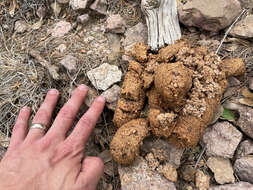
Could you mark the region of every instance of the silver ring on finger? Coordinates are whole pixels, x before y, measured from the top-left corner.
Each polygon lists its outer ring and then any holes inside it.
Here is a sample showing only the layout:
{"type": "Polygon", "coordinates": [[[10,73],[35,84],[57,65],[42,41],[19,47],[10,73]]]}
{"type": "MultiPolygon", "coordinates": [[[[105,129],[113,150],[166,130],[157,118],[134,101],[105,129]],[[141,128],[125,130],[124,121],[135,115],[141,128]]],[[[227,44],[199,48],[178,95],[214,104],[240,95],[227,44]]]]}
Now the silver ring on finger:
{"type": "Polygon", "coordinates": [[[30,128],[31,129],[40,129],[44,131],[48,130],[47,129],[47,126],[43,124],[39,123],[35,123],[31,125],[30,128]]]}

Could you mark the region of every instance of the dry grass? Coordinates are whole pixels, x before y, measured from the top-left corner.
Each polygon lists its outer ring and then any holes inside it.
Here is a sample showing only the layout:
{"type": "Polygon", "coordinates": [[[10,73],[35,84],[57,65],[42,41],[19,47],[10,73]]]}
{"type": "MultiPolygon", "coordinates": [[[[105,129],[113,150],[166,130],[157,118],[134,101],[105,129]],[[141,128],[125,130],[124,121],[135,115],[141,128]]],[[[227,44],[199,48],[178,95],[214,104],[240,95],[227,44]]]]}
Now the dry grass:
{"type": "MultiPolygon", "coordinates": [[[[54,81],[51,77],[46,69],[42,67],[34,60],[22,55],[16,55],[12,57],[9,56],[8,52],[4,51],[1,48],[0,53],[0,127],[0,131],[4,133],[7,136],[11,136],[11,131],[16,119],[16,117],[20,109],[25,105],[27,105],[31,107],[33,111],[33,116],[36,111],[43,100],[47,91],[52,88],[57,88],[61,93],[61,99],[56,109],[55,115],[59,110],[70,95],[70,91],[71,81],[54,81]]],[[[95,156],[104,150],[108,149],[111,140],[115,130],[112,126],[111,119],[113,113],[106,111],[103,114],[105,120],[101,119],[97,126],[97,127],[86,148],[89,155],[95,156]],[[96,149],[93,149],[95,145],[96,149]]],[[[117,177],[117,165],[114,165],[115,177],[112,177],[105,174],[97,189],[103,190],[103,183],[105,182],[112,185],[114,189],[118,189],[120,185],[119,178],[117,177]]],[[[80,118],[87,108],[84,106],[78,115],[76,121],[80,118]]]]}
{"type": "MultiPolygon", "coordinates": [[[[49,19],[44,19],[44,25],[38,30],[30,30],[22,34],[17,34],[10,28],[4,28],[0,25],[0,44],[4,44],[0,48],[0,131],[10,138],[11,132],[20,108],[26,105],[31,107],[33,112],[32,117],[34,116],[49,89],[55,88],[60,91],[61,97],[55,110],[54,118],[59,110],[70,97],[73,90],[78,84],[84,83],[92,87],[86,75],[87,71],[107,61],[108,57],[111,53],[107,40],[104,36],[102,30],[104,24],[104,20],[93,20],[84,28],[74,29],[65,36],[61,38],[54,38],[49,35],[48,30],[59,20],[49,19]],[[39,51],[41,56],[51,64],[59,67],[60,81],[53,80],[47,69],[42,66],[37,60],[29,56],[29,52],[31,49],[39,51]],[[78,60],[76,72],[70,73],[58,63],[67,53],[75,56],[78,60]],[[65,52],[61,53],[56,49],[60,44],[65,44],[67,48],[65,52]],[[91,36],[93,39],[87,41],[91,36]]],[[[111,122],[112,116],[112,112],[105,110],[102,118],[98,124],[93,136],[88,144],[86,151],[91,155],[97,155],[101,152],[109,147],[109,143],[115,132],[111,122]]],[[[116,187],[119,183],[118,177],[113,177],[105,176],[104,181],[112,184],[116,187]]],[[[80,118],[87,108],[84,104],[81,109],[77,117],[76,121],[80,118]]],[[[8,17],[5,12],[0,12],[0,18],[8,17]]],[[[35,23],[37,18],[27,23],[31,24],[35,23]]],[[[5,19],[4,23],[8,22],[5,19]]]]}
{"type": "MultiPolygon", "coordinates": [[[[4,44],[0,48],[0,111],[0,130],[8,136],[11,136],[11,130],[15,122],[16,117],[20,108],[26,105],[32,107],[33,113],[37,111],[48,90],[52,88],[55,88],[59,90],[61,94],[61,98],[56,111],[68,100],[71,95],[73,89],[79,84],[84,83],[88,85],[90,84],[86,74],[87,71],[106,61],[107,57],[93,46],[94,44],[85,41],[85,37],[92,35],[96,39],[92,41],[101,40],[102,36],[102,31],[95,34],[89,32],[94,23],[100,25],[96,21],[87,26],[87,32],[83,33],[78,31],[72,31],[67,35],[62,38],[52,38],[48,33],[48,29],[50,29],[57,20],[49,20],[44,20],[44,24],[38,31],[30,30],[23,34],[17,34],[11,30],[11,28],[6,29],[0,26],[0,44],[4,44]],[[40,52],[41,56],[50,63],[59,67],[59,73],[61,77],[59,81],[53,80],[46,68],[42,67],[38,61],[30,57],[28,53],[32,48],[40,52]],[[78,58],[77,71],[71,74],[59,64],[60,60],[67,54],[70,54],[78,58]],[[61,53],[55,49],[61,44],[65,44],[68,49],[63,53],[61,53]],[[95,51],[88,55],[84,53],[89,51],[95,51]]],[[[7,11],[8,10],[5,6],[5,11],[0,12],[0,18],[5,18],[2,23],[6,24],[10,22],[7,18],[9,18],[7,11]]],[[[37,22],[34,19],[30,24],[37,22]]],[[[12,18],[13,26],[14,24],[14,18],[12,18]]],[[[26,3],[23,10],[26,10],[26,3]]],[[[31,8],[26,11],[31,12],[31,8]]]]}
{"type": "MultiPolygon", "coordinates": [[[[64,39],[59,40],[50,38],[44,41],[40,42],[40,38],[39,36],[44,34],[35,32],[24,36],[14,37],[15,40],[8,39],[6,42],[7,46],[2,46],[0,49],[0,106],[1,113],[0,118],[1,123],[0,128],[3,132],[9,136],[9,132],[14,124],[17,113],[20,108],[26,105],[31,106],[34,112],[37,110],[47,91],[52,88],[58,89],[61,93],[62,98],[59,104],[59,108],[71,95],[72,91],[77,85],[82,83],[89,84],[86,72],[92,68],[97,67],[102,62],[100,57],[93,53],[91,57],[88,57],[80,51],[84,47],[84,44],[80,44],[82,40],[75,34],[71,34],[64,39]],[[47,69],[41,66],[35,59],[31,58],[28,54],[29,49],[35,49],[40,51],[43,58],[47,60],[51,64],[57,65],[60,68],[59,73],[62,78],[58,81],[53,80],[47,69]],[[59,65],[59,62],[65,54],[70,54],[75,56],[79,60],[76,73],[71,74],[64,68],[59,65]],[[59,54],[55,49],[60,43],[65,42],[69,48],[64,54],[59,54]]],[[[3,36],[0,40],[0,42],[3,42],[3,36]]]]}
{"type": "MultiPolygon", "coordinates": [[[[42,0],[44,1],[36,0],[21,0],[17,1],[18,3],[18,5],[15,10],[15,14],[12,16],[11,16],[9,11],[10,1],[8,0],[4,0],[1,2],[0,9],[0,22],[3,27],[8,31],[11,36],[12,31],[13,33],[15,21],[20,20],[24,20],[29,23],[29,22],[33,22],[35,18],[38,18],[36,14],[36,11],[41,7],[43,7],[49,10],[48,4],[48,0],[42,0]]],[[[50,16],[51,13],[47,15],[50,16]]]]}
{"type": "MultiPolygon", "coordinates": [[[[41,6],[45,6],[45,1],[26,0],[20,1],[19,7],[12,18],[9,12],[9,1],[4,0],[0,12],[0,22],[2,23],[0,27],[0,42],[2,45],[0,48],[0,119],[0,130],[7,136],[11,136],[11,131],[16,119],[19,109],[25,105],[31,106],[33,110],[37,109],[46,92],[51,86],[51,79],[42,67],[37,67],[34,61],[28,59],[28,57],[25,53],[25,51],[16,50],[16,40],[15,36],[12,36],[16,19],[17,20],[24,19],[28,22],[35,17],[37,8],[41,6]],[[43,79],[50,81],[48,84],[43,83],[43,79]]],[[[29,42],[25,45],[29,46],[29,42]]]]}
{"type": "Polygon", "coordinates": [[[0,54],[0,91],[0,128],[3,132],[9,136],[10,131],[15,121],[16,116],[20,108],[26,105],[31,106],[33,110],[37,110],[47,90],[53,86],[51,82],[50,78],[43,68],[37,67],[33,61],[29,60],[25,60],[22,55],[17,55],[10,57],[10,55],[6,52],[1,51],[0,54]],[[43,81],[49,81],[46,83],[43,81]]]}

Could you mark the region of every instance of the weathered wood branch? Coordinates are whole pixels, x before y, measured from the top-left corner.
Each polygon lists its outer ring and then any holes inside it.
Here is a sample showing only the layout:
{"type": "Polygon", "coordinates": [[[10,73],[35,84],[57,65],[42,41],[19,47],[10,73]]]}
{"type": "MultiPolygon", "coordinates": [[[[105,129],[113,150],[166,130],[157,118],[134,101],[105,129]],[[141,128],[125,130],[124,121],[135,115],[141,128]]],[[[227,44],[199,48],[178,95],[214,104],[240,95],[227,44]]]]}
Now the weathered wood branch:
{"type": "Polygon", "coordinates": [[[58,73],[59,68],[54,65],[53,65],[42,57],[40,54],[40,52],[36,50],[30,50],[29,53],[29,55],[36,59],[40,65],[46,68],[46,70],[47,68],[49,72],[53,79],[58,80],[60,79],[60,75],[58,73]]]}
{"type": "Polygon", "coordinates": [[[177,0],[142,0],[141,7],[143,12],[146,17],[146,21],[148,28],[148,44],[150,45],[151,49],[156,51],[160,48],[164,47],[167,44],[174,44],[175,41],[181,38],[181,32],[179,24],[178,16],[177,11],[177,0]]]}

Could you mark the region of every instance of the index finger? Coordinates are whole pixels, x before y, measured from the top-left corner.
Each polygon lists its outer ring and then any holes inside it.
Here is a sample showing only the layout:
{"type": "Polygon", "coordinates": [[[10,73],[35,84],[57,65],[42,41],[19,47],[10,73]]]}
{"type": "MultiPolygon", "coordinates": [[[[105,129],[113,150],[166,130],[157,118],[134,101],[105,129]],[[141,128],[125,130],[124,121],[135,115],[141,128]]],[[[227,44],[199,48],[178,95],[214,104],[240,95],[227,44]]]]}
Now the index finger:
{"type": "Polygon", "coordinates": [[[88,110],[82,117],[78,122],[72,133],[67,137],[66,141],[68,141],[73,145],[84,147],[91,134],[94,127],[103,110],[105,103],[105,98],[100,96],[100,97],[97,98],[88,110]]]}
{"type": "Polygon", "coordinates": [[[45,138],[53,138],[54,142],[58,141],[63,141],[65,138],[68,131],[71,127],[78,112],[82,104],[88,91],[88,87],[84,85],[81,85],[77,88],[76,88],[72,96],[60,111],[55,120],[52,126],[49,130],[45,136],[45,138]]]}

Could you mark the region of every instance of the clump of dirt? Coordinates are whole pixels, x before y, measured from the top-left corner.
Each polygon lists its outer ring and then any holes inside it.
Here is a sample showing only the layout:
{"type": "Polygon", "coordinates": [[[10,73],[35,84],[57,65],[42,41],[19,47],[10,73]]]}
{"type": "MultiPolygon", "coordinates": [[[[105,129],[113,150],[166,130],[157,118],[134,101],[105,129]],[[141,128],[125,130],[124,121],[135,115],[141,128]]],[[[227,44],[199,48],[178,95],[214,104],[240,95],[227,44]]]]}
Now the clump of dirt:
{"type": "Polygon", "coordinates": [[[174,110],[184,105],[186,101],[187,95],[192,86],[192,71],[186,67],[180,62],[175,62],[177,63],[169,64],[161,64],[157,66],[154,77],[154,84],[156,91],[161,97],[162,99],[170,109],[174,110]]]}
{"type": "Polygon", "coordinates": [[[124,82],[121,91],[120,96],[121,96],[118,102],[117,108],[118,112],[115,112],[113,122],[114,120],[115,125],[119,127],[123,125],[125,123],[140,116],[144,103],[145,99],[145,93],[143,87],[143,83],[141,79],[143,68],[141,64],[137,62],[131,62],[129,65],[128,72],[126,73],[124,82]]]}
{"type": "Polygon", "coordinates": [[[236,58],[232,59],[226,59],[223,61],[224,63],[222,66],[225,73],[227,77],[232,76],[238,76],[242,75],[240,74],[247,71],[246,70],[243,62],[242,59],[236,58]]]}
{"type": "Polygon", "coordinates": [[[152,153],[148,153],[145,157],[146,160],[151,170],[156,171],[170,181],[175,182],[176,182],[178,177],[177,172],[175,167],[174,167],[169,163],[163,160],[162,161],[157,158],[157,156],[152,153]]]}
{"type": "MultiPolygon", "coordinates": [[[[187,40],[179,40],[174,44],[161,49],[158,53],[150,53],[146,45],[138,43],[134,46],[131,55],[137,60],[130,63],[123,85],[121,92],[121,96],[116,109],[113,122],[119,129],[112,141],[111,146],[112,157],[121,164],[130,164],[138,151],[136,148],[139,147],[140,141],[144,138],[143,133],[137,133],[129,139],[126,135],[122,134],[122,131],[130,131],[128,123],[134,123],[138,117],[143,117],[148,118],[149,124],[148,129],[155,135],[159,137],[165,137],[168,141],[181,147],[193,147],[197,145],[199,139],[206,127],[212,120],[215,113],[219,105],[224,91],[227,85],[226,77],[243,74],[245,71],[245,66],[241,59],[233,59],[222,61],[220,57],[211,52],[209,53],[205,47],[198,47],[192,48],[187,40]],[[148,107],[148,114],[142,113],[144,107],[148,107]],[[134,151],[130,151],[129,147],[133,147],[132,142],[134,145],[134,151]],[[120,146],[115,146],[115,142],[119,142],[120,146]],[[145,105],[145,97],[149,99],[145,105]]],[[[139,127],[137,123],[131,130],[139,127]]],[[[149,134],[146,131],[145,135],[149,134]]]]}
{"type": "Polygon", "coordinates": [[[151,129],[154,135],[155,134],[157,136],[162,136],[169,137],[176,123],[175,123],[177,115],[177,114],[171,111],[172,112],[163,113],[160,109],[150,108],[148,118],[149,118],[150,126],[151,129]]]}
{"type": "Polygon", "coordinates": [[[111,153],[114,159],[118,162],[126,165],[134,161],[135,157],[139,154],[139,148],[142,144],[143,139],[147,136],[149,135],[149,131],[147,128],[148,124],[146,120],[144,119],[136,119],[127,123],[120,128],[114,137],[112,141],[110,146],[111,150],[111,153]]]}

